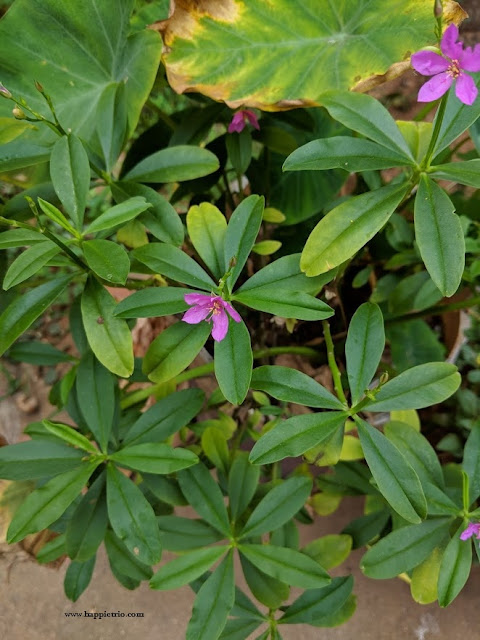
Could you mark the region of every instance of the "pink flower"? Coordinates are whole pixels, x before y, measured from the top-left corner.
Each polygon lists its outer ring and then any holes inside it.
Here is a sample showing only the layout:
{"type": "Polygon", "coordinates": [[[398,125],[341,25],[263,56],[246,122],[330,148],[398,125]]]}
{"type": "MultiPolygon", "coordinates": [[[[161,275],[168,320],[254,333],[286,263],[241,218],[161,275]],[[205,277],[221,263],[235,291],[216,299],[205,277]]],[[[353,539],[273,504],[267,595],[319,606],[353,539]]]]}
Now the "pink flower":
{"type": "Polygon", "coordinates": [[[460,536],[460,539],[464,541],[474,536],[476,536],[476,538],[480,540],[480,522],[478,523],[470,523],[460,536]]]}
{"type": "Polygon", "coordinates": [[[248,109],[243,109],[236,112],[233,117],[231,123],[229,124],[228,131],[230,133],[236,132],[238,133],[242,132],[247,122],[248,122],[255,128],[259,130],[260,128],[257,117],[253,111],[248,109]]]}
{"type": "Polygon", "coordinates": [[[459,100],[465,104],[472,105],[478,94],[474,79],[464,71],[475,72],[480,71],[480,43],[473,47],[465,47],[461,42],[457,42],[459,34],[458,28],[452,23],[446,30],[441,41],[441,49],[443,56],[430,51],[421,51],[414,54],[411,59],[412,66],[420,74],[433,77],[423,85],[418,94],[418,102],[428,102],[436,100],[445,94],[455,79],[455,93],[459,100]]]}
{"type": "Polygon", "coordinates": [[[192,293],[184,296],[185,302],[193,306],[185,312],[182,320],[190,324],[197,324],[204,320],[208,322],[213,322],[212,336],[215,341],[222,341],[227,334],[229,322],[227,312],[235,322],[241,322],[241,318],[232,305],[219,296],[192,293]]]}

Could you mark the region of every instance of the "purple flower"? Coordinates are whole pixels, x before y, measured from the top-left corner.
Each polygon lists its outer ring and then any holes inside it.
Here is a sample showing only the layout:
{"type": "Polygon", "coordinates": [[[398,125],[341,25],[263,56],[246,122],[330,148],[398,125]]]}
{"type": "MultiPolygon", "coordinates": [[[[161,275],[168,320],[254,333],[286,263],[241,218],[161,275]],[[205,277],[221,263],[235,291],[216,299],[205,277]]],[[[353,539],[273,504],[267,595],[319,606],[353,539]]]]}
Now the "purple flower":
{"type": "Polygon", "coordinates": [[[446,30],[441,41],[441,49],[443,56],[430,51],[421,51],[414,54],[411,59],[412,66],[420,74],[433,77],[423,85],[418,94],[418,102],[428,102],[436,100],[445,94],[455,79],[455,93],[459,100],[465,104],[472,105],[478,94],[473,78],[465,72],[480,72],[480,43],[473,47],[465,47],[461,42],[457,42],[459,34],[458,28],[452,23],[446,30]]]}
{"type": "Polygon", "coordinates": [[[0,82],[0,95],[1,95],[7,98],[11,98],[12,96],[11,92],[0,82]]]}
{"type": "Polygon", "coordinates": [[[248,121],[255,129],[259,130],[260,128],[257,117],[253,111],[248,109],[243,109],[236,112],[233,117],[231,123],[229,124],[228,131],[230,133],[236,132],[238,133],[242,132],[248,121]]]}
{"type": "Polygon", "coordinates": [[[480,540],[480,522],[478,523],[470,523],[460,536],[460,539],[464,541],[474,536],[476,536],[476,538],[480,540]]]}
{"type": "Polygon", "coordinates": [[[222,341],[227,334],[229,322],[227,312],[235,322],[241,322],[241,318],[232,305],[219,296],[204,294],[199,294],[193,293],[184,295],[185,302],[193,306],[185,312],[182,320],[190,324],[197,324],[204,320],[208,322],[213,322],[212,336],[215,341],[222,341]]]}

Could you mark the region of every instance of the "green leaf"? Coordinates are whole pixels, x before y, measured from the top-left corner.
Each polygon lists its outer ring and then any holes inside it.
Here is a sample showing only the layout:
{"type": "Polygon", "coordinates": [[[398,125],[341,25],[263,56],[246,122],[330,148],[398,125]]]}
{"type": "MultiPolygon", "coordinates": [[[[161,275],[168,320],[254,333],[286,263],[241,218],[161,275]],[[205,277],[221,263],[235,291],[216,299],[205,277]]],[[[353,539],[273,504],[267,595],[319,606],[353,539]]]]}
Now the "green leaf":
{"type": "Polygon", "coordinates": [[[84,235],[105,230],[111,230],[132,220],[151,207],[150,203],[142,196],[134,196],[108,209],[95,219],[84,231],[84,235]]]}
{"type": "Polygon", "coordinates": [[[256,289],[281,287],[282,291],[310,293],[316,295],[326,283],[330,282],[335,277],[336,273],[334,270],[316,277],[308,277],[300,270],[300,254],[292,254],[278,259],[272,262],[249,278],[237,291],[235,295],[242,294],[248,291],[253,293],[256,289]]]}
{"type": "Polygon", "coordinates": [[[123,300],[116,306],[114,316],[122,318],[159,317],[184,312],[191,306],[187,304],[184,299],[185,294],[196,292],[194,290],[178,287],[156,287],[154,288],[148,288],[135,292],[123,300]]]}
{"type": "Polygon", "coordinates": [[[125,144],[128,132],[128,119],[126,95],[126,84],[123,80],[106,86],[99,99],[96,110],[97,117],[96,128],[96,132],[98,136],[106,170],[110,173],[114,166],[125,144]]]}
{"type": "Polygon", "coordinates": [[[40,197],[38,197],[37,200],[40,207],[43,212],[46,216],[71,234],[78,238],[82,237],[77,230],[72,226],[62,212],[56,207],[50,203],[44,200],[40,197]]]}
{"type": "Polygon", "coordinates": [[[61,516],[80,493],[100,461],[94,461],[78,466],[72,470],[55,477],[31,493],[17,510],[10,524],[7,534],[7,539],[9,543],[17,542],[23,539],[30,533],[34,533],[46,528],[61,516]]]}
{"type": "Polygon", "coordinates": [[[434,362],[420,365],[407,370],[385,384],[376,395],[375,400],[368,403],[368,411],[374,412],[424,408],[441,402],[452,395],[460,385],[461,377],[454,365],[447,363],[438,363],[434,362]]]}
{"type": "Polygon", "coordinates": [[[60,534],[45,544],[36,554],[36,559],[38,563],[42,564],[46,564],[54,561],[66,554],[65,541],[65,534],[60,534]]]}
{"type": "Polygon", "coordinates": [[[339,4],[325,3],[318,12],[318,5],[298,1],[277,0],[274,10],[269,0],[244,0],[240,10],[236,3],[221,8],[215,3],[199,13],[188,4],[188,15],[178,12],[169,26],[167,37],[168,50],[164,56],[168,80],[176,92],[195,91],[226,102],[233,108],[246,105],[270,110],[322,104],[324,92],[333,88],[348,90],[358,86],[364,90],[371,87],[370,77],[384,75],[391,65],[405,59],[408,54],[434,42],[433,23],[430,0],[408,1],[389,0],[388,4],[379,0],[361,0],[353,5],[347,2],[339,4]],[[189,30],[185,32],[185,22],[188,17],[189,30]]]}
{"type": "Polygon", "coordinates": [[[112,184],[112,192],[117,202],[120,202],[129,197],[142,196],[153,206],[140,215],[139,219],[156,238],[164,242],[179,246],[183,243],[184,235],[184,229],[180,217],[174,208],[165,198],[150,187],[132,182],[122,182],[112,184]]]}
{"type": "Polygon", "coordinates": [[[252,375],[251,388],[264,391],[275,398],[285,402],[294,403],[318,408],[333,409],[344,409],[344,404],[313,379],[305,374],[289,367],[264,365],[255,369],[252,375]]]}
{"type": "Polygon", "coordinates": [[[92,271],[101,278],[109,282],[119,284],[125,284],[130,270],[130,261],[127,253],[121,246],[112,241],[100,239],[85,241],[82,244],[85,260],[92,271]]]}
{"type": "Polygon", "coordinates": [[[134,257],[151,269],[154,273],[158,273],[178,282],[211,292],[216,286],[214,282],[198,263],[197,263],[184,252],[176,247],[166,244],[154,243],[136,249],[133,253],[134,257]]]}
{"type": "Polygon", "coordinates": [[[215,277],[219,280],[228,269],[228,265],[225,265],[224,256],[224,241],[227,228],[227,223],[224,215],[213,205],[207,202],[204,202],[199,205],[191,206],[188,212],[186,220],[188,233],[192,243],[199,255],[215,277]]]}
{"type": "Polygon", "coordinates": [[[288,607],[279,621],[280,624],[310,624],[326,616],[334,613],[342,607],[352,592],[353,584],[353,576],[333,578],[331,584],[319,589],[310,589],[305,592],[288,607]]]}
{"type": "Polygon", "coordinates": [[[355,404],[360,400],[371,381],[378,367],[385,345],[385,336],[382,312],[376,304],[368,302],[361,305],[352,317],[349,327],[345,348],[346,363],[352,403],[355,404]]]}
{"type": "Polygon", "coordinates": [[[98,360],[110,371],[122,377],[128,377],[132,374],[134,367],[133,349],[131,333],[125,320],[114,317],[115,302],[112,296],[94,278],[89,278],[82,296],[81,305],[83,323],[89,344],[98,360]]]}
{"type": "MultiPolygon", "coordinates": [[[[410,149],[398,126],[386,108],[382,105],[380,101],[366,94],[355,92],[328,91],[322,95],[322,104],[329,112],[333,118],[348,128],[361,134],[407,159],[411,162],[412,156],[410,149]]],[[[398,8],[394,10],[397,17],[398,8]]],[[[419,8],[417,3],[415,9],[419,8]]]]}
{"type": "Polygon", "coordinates": [[[143,159],[124,176],[125,180],[156,183],[179,182],[199,178],[212,173],[219,168],[219,161],[213,153],[206,149],[198,147],[185,145],[180,145],[163,149],[143,159]]]}
{"type": "Polygon", "coordinates": [[[312,321],[322,320],[332,316],[334,312],[326,303],[306,293],[301,292],[289,292],[288,298],[285,295],[285,291],[276,287],[269,287],[265,286],[234,294],[232,298],[251,308],[287,318],[295,318],[299,320],[312,321]]]}
{"type": "Polygon", "coordinates": [[[108,522],[105,488],[105,472],[101,473],[82,498],[67,525],[66,534],[66,551],[71,559],[82,562],[87,560],[94,555],[105,536],[108,522]]]}
{"type": "Polygon", "coordinates": [[[228,316],[229,328],[224,340],[215,342],[214,355],[215,375],[220,388],[226,399],[234,405],[240,405],[244,400],[248,392],[252,373],[253,357],[250,340],[250,335],[246,326],[243,321],[237,323],[228,316]]]}
{"type": "Polygon", "coordinates": [[[137,486],[128,478],[112,465],[110,463],[107,468],[107,500],[108,514],[111,525],[116,534],[135,557],[142,562],[148,565],[157,563],[160,559],[162,550],[159,531],[153,509],[137,486]]]}
{"type": "Polygon", "coordinates": [[[182,471],[178,473],[178,480],[183,493],[191,506],[196,510],[199,515],[216,529],[226,536],[230,537],[230,529],[227,512],[223,501],[223,497],[219,487],[203,464],[199,463],[198,465],[182,471]]]}
{"type": "Polygon", "coordinates": [[[150,582],[151,589],[164,590],[175,589],[191,582],[200,576],[212,566],[227,550],[227,546],[217,546],[198,549],[180,556],[164,565],[155,573],[150,582]]]}
{"type": "Polygon", "coordinates": [[[103,452],[106,452],[110,434],[113,424],[115,409],[115,379],[108,370],[104,368],[90,351],[82,359],[78,368],[76,382],[76,386],[79,408],[90,430],[98,442],[103,452]]]}
{"type": "Polygon", "coordinates": [[[162,501],[173,506],[185,506],[187,503],[176,481],[162,476],[143,473],[142,476],[142,480],[146,485],[151,493],[157,498],[162,501]]]}
{"type": "Polygon", "coordinates": [[[90,583],[95,565],[96,556],[94,556],[83,562],[75,561],[71,562],[66,572],[64,580],[64,588],[66,596],[75,603],[88,586],[90,583]]]}
{"type": "Polygon", "coordinates": [[[153,573],[150,567],[136,558],[116,535],[112,530],[107,530],[105,537],[105,546],[112,571],[117,579],[119,579],[118,573],[139,582],[144,580],[148,580],[152,577],[153,573]]]}
{"type": "Polygon", "coordinates": [[[289,457],[299,456],[306,451],[329,439],[335,432],[343,426],[348,413],[336,412],[317,413],[294,416],[280,423],[260,438],[251,451],[250,459],[253,464],[268,464],[289,457]]]}
{"type": "Polygon", "coordinates": [[[244,199],[237,207],[234,211],[230,219],[225,236],[224,253],[226,267],[228,270],[233,262],[233,267],[227,283],[231,292],[246,262],[258,234],[262,220],[264,205],[264,198],[256,195],[251,195],[244,199]]]}
{"type": "Polygon", "coordinates": [[[204,345],[211,331],[211,326],[207,321],[192,325],[181,321],[172,325],[160,333],[150,345],[143,362],[143,372],[153,381],[157,383],[169,381],[186,369],[196,357],[204,345]]]}
{"type": "Polygon", "coordinates": [[[424,494],[418,476],[399,451],[384,435],[364,421],[359,418],[355,417],[361,444],[368,465],[379,490],[394,510],[406,520],[413,523],[419,523],[427,515],[427,506],[424,494]]]}
{"type": "Polygon", "coordinates": [[[33,440],[0,447],[0,477],[9,480],[27,480],[57,475],[78,467],[85,454],[60,442],[49,442],[41,440],[33,440]]]}
{"type": "Polygon", "coordinates": [[[344,169],[350,173],[359,171],[383,169],[411,164],[410,160],[403,154],[397,153],[378,144],[363,139],[344,136],[337,136],[318,140],[314,140],[296,149],[286,160],[283,166],[283,171],[316,170],[323,170],[337,168],[344,169]]]}
{"type": "Polygon", "coordinates": [[[221,540],[223,536],[212,527],[202,520],[197,520],[175,516],[158,516],[157,520],[160,530],[162,546],[167,550],[180,552],[187,551],[212,544],[221,540]]]}
{"type": "Polygon", "coordinates": [[[30,166],[48,161],[50,156],[50,148],[27,142],[22,139],[0,146],[0,171],[1,173],[18,169],[22,169],[30,166]]]}
{"type": "Polygon", "coordinates": [[[371,192],[352,197],[331,210],[316,226],[310,235],[302,253],[300,265],[305,272],[307,276],[315,276],[330,270],[349,259],[361,248],[382,228],[401,201],[407,190],[407,185],[389,185],[371,192]]]}
{"type": "Polygon", "coordinates": [[[430,167],[429,176],[438,180],[444,180],[451,181],[480,189],[480,159],[474,159],[472,160],[452,162],[430,167]]]}
{"type": "Polygon", "coordinates": [[[248,452],[237,451],[236,456],[231,466],[228,478],[228,491],[230,512],[232,520],[236,521],[244,512],[254,495],[258,485],[260,474],[260,467],[250,463],[248,459],[248,452]]]}
{"type": "Polygon", "coordinates": [[[239,133],[227,133],[225,140],[228,157],[233,167],[237,174],[242,175],[247,169],[250,164],[252,157],[252,137],[249,130],[246,128],[239,133]]]}
{"type": "Polygon", "coordinates": [[[463,522],[461,526],[456,530],[452,538],[445,549],[441,562],[438,583],[438,602],[441,607],[446,607],[457,597],[465,584],[470,574],[472,559],[472,548],[471,541],[461,541],[460,535],[467,525],[467,522],[463,522]]]}
{"type": "Polygon", "coordinates": [[[386,508],[354,519],[343,529],[343,533],[350,535],[352,537],[354,549],[359,548],[369,543],[381,533],[390,519],[390,510],[386,508]]]}
{"type": "Polygon", "coordinates": [[[414,216],[416,241],[422,258],[431,277],[444,296],[450,296],[454,294],[460,285],[465,263],[465,242],[461,223],[459,217],[454,213],[455,209],[453,204],[443,189],[425,175],[421,178],[415,201],[415,212],[414,216]]]}
{"type": "MultiPolygon", "coordinates": [[[[25,98],[27,103],[46,117],[51,118],[51,113],[45,101],[35,88],[32,78],[36,78],[53,100],[58,118],[65,130],[71,130],[83,140],[96,147],[97,104],[105,88],[113,82],[124,82],[130,134],[135,129],[141,110],[149,94],[156,75],[162,47],[160,36],[151,30],[145,30],[130,35],[129,21],[133,4],[132,0],[119,0],[114,11],[100,0],[72,5],[60,4],[55,0],[21,0],[10,10],[0,26],[0,76],[12,92],[25,98]]],[[[31,139],[53,139],[53,134],[43,126],[31,139]]]]}
{"type": "Polygon", "coordinates": [[[289,598],[290,589],[288,585],[262,572],[244,556],[240,553],[240,558],[243,572],[249,588],[256,599],[269,608],[276,609],[280,607],[281,603],[289,598]]]}
{"type": "Polygon", "coordinates": [[[86,202],[90,186],[90,167],[87,153],[81,141],[72,133],[58,139],[52,149],[50,161],[50,173],[53,186],[58,197],[67,212],[71,217],[77,230],[82,228],[86,202]]]}
{"type": "Polygon", "coordinates": [[[34,125],[24,120],[22,121],[14,119],[14,117],[7,117],[3,118],[0,118],[0,145],[4,145],[16,139],[24,132],[34,128],[34,125]]]}
{"type": "Polygon", "coordinates": [[[217,640],[221,633],[226,623],[228,615],[233,606],[235,594],[233,559],[233,554],[231,550],[222,562],[204,583],[198,592],[193,607],[192,616],[189,622],[186,635],[186,640],[217,640]]]}
{"type": "Polygon", "coordinates": [[[437,586],[442,555],[442,550],[437,546],[429,556],[412,571],[410,587],[412,598],[420,604],[429,604],[437,600],[438,597],[437,586]]]}
{"type": "Polygon", "coordinates": [[[240,533],[239,538],[258,536],[268,532],[273,531],[280,527],[293,517],[305,504],[310,494],[312,487],[312,483],[310,478],[298,476],[300,477],[292,477],[284,481],[268,492],[255,508],[240,533]]]}
{"type": "Polygon", "coordinates": [[[54,301],[64,290],[71,279],[71,276],[64,276],[52,280],[31,290],[15,299],[3,312],[0,316],[0,357],[7,349],[23,332],[27,330],[30,326],[54,301]]]}
{"type": "Polygon", "coordinates": [[[130,427],[123,441],[123,445],[141,444],[139,443],[164,441],[188,423],[201,410],[204,399],[204,393],[199,389],[192,388],[179,391],[164,397],[142,414],[138,420],[130,427]]]}
{"type": "Polygon", "coordinates": [[[144,472],[158,474],[168,474],[193,465],[198,462],[198,457],[191,451],[187,449],[177,448],[173,448],[169,445],[160,443],[145,443],[131,446],[122,449],[110,455],[110,459],[121,466],[144,472]]]}
{"type": "Polygon", "coordinates": [[[3,289],[7,290],[26,280],[43,268],[60,250],[58,246],[49,240],[45,240],[44,242],[36,244],[22,252],[9,267],[5,275],[3,282],[3,289]]]}
{"type": "Polygon", "coordinates": [[[323,567],[328,570],[342,564],[350,554],[352,547],[352,536],[345,534],[330,534],[316,539],[303,547],[302,552],[308,555],[318,562],[323,567]]]}
{"type": "Polygon", "coordinates": [[[382,579],[391,578],[411,570],[425,560],[433,550],[447,536],[451,519],[443,518],[436,518],[413,525],[405,526],[392,532],[375,544],[363,557],[361,561],[361,567],[364,574],[371,578],[382,579]]]}
{"type": "Polygon", "coordinates": [[[263,620],[259,620],[250,618],[229,618],[225,626],[221,635],[219,636],[220,640],[247,640],[256,629],[262,624],[263,620]]]}
{"type": "Polygon", "coordinates": [[[275,240],[264,240],[262,241],[256,242],[252,248],[252,252],[258,255],[267,256],[271,255],[279,250],[282,246],[282,242],[275,240]]]}
{"type": "Polygon", "coordinates": [[[98,450],[88,439],[77,430],[67,425],[59,423],[54,423],[48,420],[43,420],[42,423],[49,432],[72,445],[90,453],[98,454],[98,450]]]}
{"type": "Polygon", "coordinates": [[[390,422],[385,425],[384,432],[387,437],[399,450],[415,471],[423,485],[429,482],[441,488],[444,488],[444,480],[441,466],[439,462],[437,454],[426,438],[416,431],[414,427],[401,422],[390,422]]]}
{"type": "Polygon", "coordinates": [[[472,503],[480,496],[480,424],[476,423],[472,427],[470,434],[465,444],[463,462],[462,467],[469,477],[470,503],[472,503]]]}
{"type": "Polygon", "coordinates": [[[314,589],[324,587],[330,583],[331,579],[324,569],[309,557],[295,550],[271,545],[251,544],[243,544],[238,547],[240,553],[262,571],[271,576],[288,584],[308,589],[314,589]]]}
{"type": "Polygon", "coordinates": [[[2,249],[26,246],[45,242],[45,237],[41,232],[28,229],[18,228],[20,229],[13,229],[0,233],[0,249],[2,249]]]}
{"type": "Polygon", "coordinates": [[[201,445],[203,452],[213,465],[220,471],[226,474],[230,465],[230,454],[227,443],[227,435],[215,426],[211,427],[207,427],[201,435],[201,445]]]}

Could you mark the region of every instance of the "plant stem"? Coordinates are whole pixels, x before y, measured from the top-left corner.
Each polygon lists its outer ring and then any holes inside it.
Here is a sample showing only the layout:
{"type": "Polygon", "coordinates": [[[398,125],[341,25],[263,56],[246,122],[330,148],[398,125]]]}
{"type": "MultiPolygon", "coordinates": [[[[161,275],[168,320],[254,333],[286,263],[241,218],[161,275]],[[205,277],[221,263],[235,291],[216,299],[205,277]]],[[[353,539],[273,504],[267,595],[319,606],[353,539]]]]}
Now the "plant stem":
{"type": "Polygon", "coordinates": [[[435,118],[433,131],[427,153],[425,157],[427,169],[430,166],[435,147],[439,136],[440,131],[443,121],[449,92],[446,92],[442,98],[435,118]]]}
{"type": "Polygon", "coordinates": [[[331,371],[334,383],[334,387],[338,397],[346,406],[347,402],[341,382],[341,376],[340,371],[335,360],[334,347],[329,325],[328,321],[323,321],[322,323],[327,350],[328,363],[331,371]]]}
{"type": "MultiPolygon", "coordinates": [[[[253,352],[254,359],[259,359],[265,357],[286,354],[295,354],[310,357],[318,357],[318,352],[314,349],[306,347],[298,347],[292,346],[290,347],[276,347],[259,350],[253,352]]],[[[150,385],[146,388],[137,390],[127,395],[121,402],[121,407],[125,409],[147,399],[149,397],[162,388],[163,383],[150,385]]],[[[214,372],[214,363],[212,362],[185,371],[173,379],[176,385],[189,380],[209,375],[214,372]]]]}

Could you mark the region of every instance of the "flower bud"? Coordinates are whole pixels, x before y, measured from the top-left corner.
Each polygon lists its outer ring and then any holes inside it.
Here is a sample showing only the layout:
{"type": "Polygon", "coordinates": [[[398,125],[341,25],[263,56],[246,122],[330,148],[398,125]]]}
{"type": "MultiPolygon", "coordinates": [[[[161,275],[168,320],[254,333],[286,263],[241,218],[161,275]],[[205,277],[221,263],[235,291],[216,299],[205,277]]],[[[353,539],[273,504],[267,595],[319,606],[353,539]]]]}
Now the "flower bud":
{"type": "Polygon", "coordinates": [[[26,115],[22,109],[17,106],[12,111],[14,117],[19,120],[23,120],[26,119],[26,115]]]}
{"type": "Polygon", "coordinates": [[[39,82],[35,80],[35,87],[39,92],[43,94],[44,93],[44,89],[43,85],[39,82]]]}
{"type": "Polygon", "coordinates": [[[380,385],[382,386],[387,383],[389,379],[389,375],[388,372],[384,372],[380,377],[380,385]]]}
{"type": "Polygon", "coordinates": [[[1,83],[0,84],[0,95],[8,99],[12,97],[12,95],[10,91],[1,83]]]}

